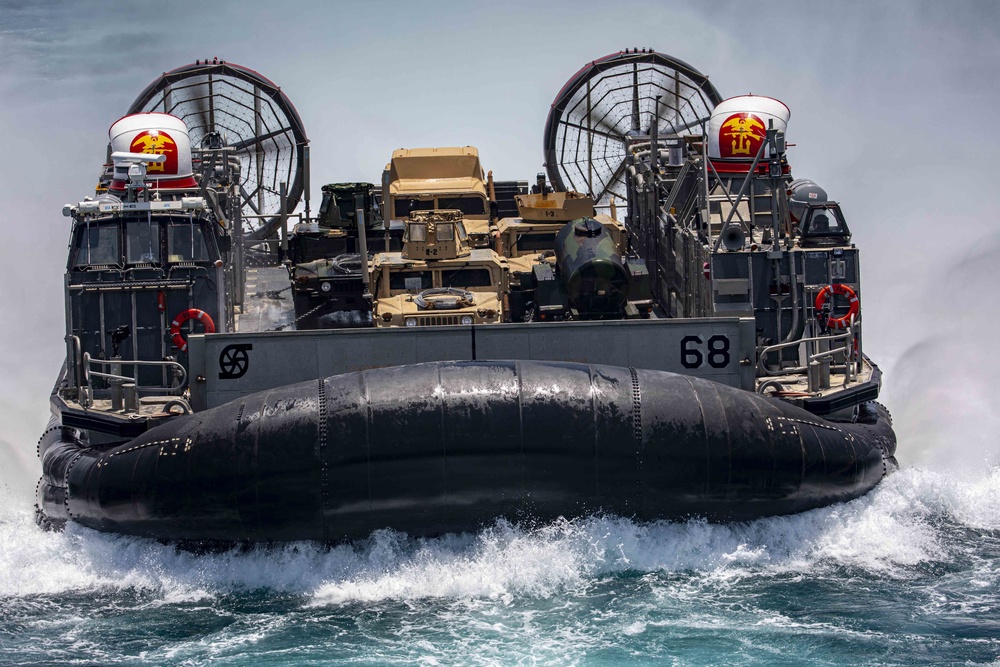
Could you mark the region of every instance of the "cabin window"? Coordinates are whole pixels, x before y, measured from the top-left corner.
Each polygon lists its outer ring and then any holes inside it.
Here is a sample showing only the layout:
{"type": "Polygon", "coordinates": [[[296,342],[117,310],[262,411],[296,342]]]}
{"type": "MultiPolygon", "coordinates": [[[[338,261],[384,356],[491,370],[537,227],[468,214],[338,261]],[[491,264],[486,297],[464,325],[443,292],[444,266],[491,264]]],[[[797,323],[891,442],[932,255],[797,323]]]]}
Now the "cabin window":
{"type": "Polygon", "coordinates": [[[206,261],[210,259],[201,226],[192,222],[170,222],[167,229],[168,261],[173,262],[196,261],[206,261]]]}
{"type": "Polygon", "coordinates": [[[413,292],[431,288],[433,284],[432,272],[428,271],[402,271],[393,273],[390,275],[390,290],[404,290],[413,292]]]}
{"type": "Polygon", "coordinates": [[[126,234],[126,262],[130,264],[145,263],[160,263],[160,222],[149,219],[128,221],[125,226],[126,234]]]}
{"type": "Polygon", "coordinates": [[[471,196],[455,196],[451,197],[440,197],[438,201],[438,209],[447,209],[458,210],[467,215],[483,215],[486,213],[485,202],[481,197],[471,196]]]}
{"type": "Polygon", "coordinates": [[[119,265],[121,261],[119,242],[119,226],[115,223],[109,224],[88,224],[82,227],[78,236],[75,266],[112,265],[119,265]]]}
{"type": "Polygon", "coordinates": [[[464,226],[463,222],[457,222],[456,225],[458,232],[459,239],[464,242],[467,238],[467,233],[464,226]]]}
{"type": "Polygon", "coordinates": [[[411,211],[426,210],[434,210],[434,200],[422,200],[407,198],[396,198],[394,201],[394,213],[395,217],[400,218],[408,217],[411,211]]]}
{"type": "Polygon", "coordinates": [[[427,238],[427,228],[425,224],[419,223],[417,224],[409,224],[407,227],[407,240],[413,242],[426,242],[427,238]]]}
{"type": "Polygon", "coordinates": [[[832,237],[849,237],[850,233],[839,207],[840,206],[830,206],[832,207],[810,209],[801,227],[803,238],[832,237]]]}
{"type": "Polygon", "coordinates": [[[438,223],[436,227],[436,237],[438,241],[453,241],[455,236],[454,225],[451,223],[438,223]]]}
{"type": "Polygon", "coordinates": [[[462,288],[483,287],[492,287],[493,283],[491,273],[489,269],[480,267],[474,268],[467,267],[460,269],[442,271],[442,287],[458,287],[462,288]]]}

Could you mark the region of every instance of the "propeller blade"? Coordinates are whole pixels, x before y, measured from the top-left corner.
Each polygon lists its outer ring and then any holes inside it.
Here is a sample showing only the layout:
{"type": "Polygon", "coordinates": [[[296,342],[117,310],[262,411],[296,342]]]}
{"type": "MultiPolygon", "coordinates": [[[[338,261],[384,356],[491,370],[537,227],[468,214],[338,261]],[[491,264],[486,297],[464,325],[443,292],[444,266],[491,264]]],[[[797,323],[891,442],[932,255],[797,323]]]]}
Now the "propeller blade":
{"type": "Polygon", "coordinates": [[[202,94],[202,86],[200,85],[192,90],[193,94],[191,100],[195,109],[198,125],[201,130],[203,136],[213,131],[209,110],[209,106],[208,101],[209,97],[207,93],[202,94]]]}
{"type": "MultiPolygon", "coordinates": [[[[269,140],[282,135],[289,135],[292,128],[286,127],[281,129],[262,135],[252,137],[248,139],[231,144],[229,147],[239,152],[250,147],[260,145],[269,140]]],[[[289,146],[293,145],[293,141],[288,141],[289,146]]]]}

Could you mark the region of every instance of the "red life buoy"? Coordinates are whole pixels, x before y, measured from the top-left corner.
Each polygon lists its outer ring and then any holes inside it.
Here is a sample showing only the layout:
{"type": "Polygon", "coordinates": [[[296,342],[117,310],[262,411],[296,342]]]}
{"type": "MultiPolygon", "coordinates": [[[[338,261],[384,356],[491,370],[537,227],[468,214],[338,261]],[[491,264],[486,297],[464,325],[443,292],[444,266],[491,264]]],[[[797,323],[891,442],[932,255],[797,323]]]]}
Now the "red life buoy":
{"type": "Polygon", "coordinates": [[[198,319],[203,324],[205,334],[215,333],[215,326],[213,321],[209,315],[202,310],[192,308],[178,314],[171,323],[170,332],[173,344],[183,352],[187,350],[188,346],[187,342],[182,333],[180,328],[182,324],[190,319],[198,319]]]}
{"type": "Polygon", "coordinates": [[[817,294],[815,302],[815,308],[817,312],[821,312],[829,296],[834,293],[841,295],[848,299],[850,304],[848,313],[840,317],[836,318],[832,317],[827,320],[827,327],[838,329],[843,329],[847,327],[851,320],[857,318],[860,308],[860,303],[858,297],[852,288],[845,284],[833,284],[825,287],[817,294]]]}

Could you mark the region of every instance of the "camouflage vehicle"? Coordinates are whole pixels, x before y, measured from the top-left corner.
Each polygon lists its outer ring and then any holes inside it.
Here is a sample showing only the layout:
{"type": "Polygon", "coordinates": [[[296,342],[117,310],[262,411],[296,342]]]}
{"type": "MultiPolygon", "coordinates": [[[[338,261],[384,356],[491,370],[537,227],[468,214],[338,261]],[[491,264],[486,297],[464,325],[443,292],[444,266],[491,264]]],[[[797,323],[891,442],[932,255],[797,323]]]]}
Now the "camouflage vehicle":
{"type": "Polygon", "coordinates": [[[322,187],[323,196],[315,222],[296,225],[288,240],[288,258],[294,265],[343,254],[359,252],[357,218],[358,196],[364,212],[364,222],[369,242],[381,237],[384,228],[376,188],[372,183],[354,182],[327,184],[322,187]]]}
{"type": "Polygon", "coordinates": [[[357,313],[363,316],[341,318],[340,327],[367,323],[371,305],[365,296],[357,211],[361,207],[365,231],[373,239],[382,236],[384,228],[377,201],[375,187],[372,183],[339,183],[322,186],[323,196],[316,222],[297,225],[289,239],[288,257],[291,263],[289,268],[295,309],[296,326],[299,330],[320,328],[322,317],[341,312],[357,313]]]}
{"type": "Polygon", "coordinates": [[[508,272],[506,260],[490,248],[471,248],[461,210],[413,211],[406,220],[402,252],[380,252],[374,258],[370,285],[374,294],[373,323],[380,327],[491,324],[504,320],[503,295],[507,288],[508,272]]]}
{"type": "Polygon", "coordinates": [[[520,217],[502,219],[498,225],[498,245],[508,259],[511,275],[509,307],[511,320],[536,320],[601,319],[631,317],[648,317],[652,309],[648,274],[642,262],[628,253],[626,228],[616,218],[605,215],[596,215],[592,198],[576,192],[550,192],[541,178],[533,194],[516,196],[520,217]]]}

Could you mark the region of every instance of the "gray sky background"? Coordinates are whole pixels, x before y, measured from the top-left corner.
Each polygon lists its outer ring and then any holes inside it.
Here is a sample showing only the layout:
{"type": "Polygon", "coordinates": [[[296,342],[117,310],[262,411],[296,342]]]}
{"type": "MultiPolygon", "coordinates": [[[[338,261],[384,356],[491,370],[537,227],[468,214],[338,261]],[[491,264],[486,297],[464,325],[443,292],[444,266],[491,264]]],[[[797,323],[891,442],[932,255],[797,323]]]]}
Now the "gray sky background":
{"type": "Polygon", "coordinates": [[[585,62],[625,48],[648,47],[675,56],[710,76],[724,97],[750,92],[778,97],[790,107],[790,159],[795,176],[812,178],[842,203],[863,254],[865,349],[887,372],[884,397],[896,415],[903,461],[976,465],[1000,460],[994,434],[1000,430],[994,333],[1000,301],[994,284],[1000,272],[1000,228],[994,163],[1000,144],[995,117],[1000,106],[1000,2],[590,2],[298,2],[116,2],[106,1],[0,2],[0,173],[3,241],[0,265],[0,378],[0,483],[10,489],[32,488],[37,477],[34,445],[48,417],[47,398],[63,355],[62,278],[69,227],[59,209],[91,193],[104,157],[108,127],[158,74],[201,58],[219,57],[257,70],[281,86],[297,107],[313,143],[313,187],[339,180],[375,180],[394,147],[476,144],[486,167],[502,179],[529,179],[541,168],[543,123],[556,92],[585,62]]]}

